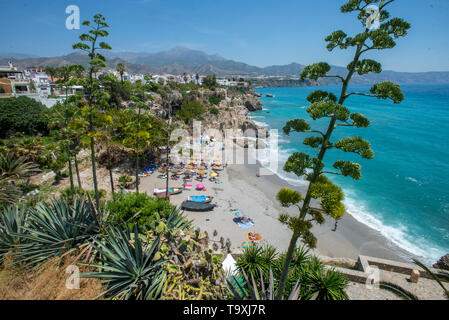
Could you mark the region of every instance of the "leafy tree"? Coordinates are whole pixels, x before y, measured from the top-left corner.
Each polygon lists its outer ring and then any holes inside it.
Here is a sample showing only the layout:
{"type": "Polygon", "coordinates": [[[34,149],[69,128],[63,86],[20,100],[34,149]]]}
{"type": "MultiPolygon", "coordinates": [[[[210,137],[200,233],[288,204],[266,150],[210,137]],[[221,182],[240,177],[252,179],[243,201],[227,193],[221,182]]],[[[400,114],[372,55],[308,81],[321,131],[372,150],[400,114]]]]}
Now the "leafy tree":
{"type": "Polygon", "coordinates": [[[131,109],[125,110],[125,114],[126,112],[129,120],[125,128],[126,136],[123,140],[123,145],[130,148],[134,150],[135,155],[136,159],[135,166],[136,190],[137,194],[139,191],[139,159],[144,153],[150,145],[150,138],[151,120],[151,115],[147,114],[142,114],[141,112],[145,104],[140,102],[137,113],[131,109]]]}
{"type": "Polygon", "coordinates": [[[205,112],[206,111],[204,105],[198,100],[184,100],[181,106],[181,109],[176,111],[176,115],[183,121],[187,124],[191,123],[191,121],[196,120],[201,120],[202,116],[205,112]]]}
{"type": "Polygon", "coordinates": [[[289,120],[283,130],[287,135],[292,132],[311,133],[319,135],[304,139],[304,144],[318,150],[318,155],[314,157],[304,153],[295,153],[289,157],[283,169],[287,172],[292,172],[298,176],[305,176],[310,183],[305,197],[294,191],[284,189],[279,192],[278,198],[284,207],[297,206],[299,210],[299,215],[290,217],[285,215],[279,217],[280,221],[288,225],[293,231],[282,272],[277,296],[281,297],[284,291],[290,264],[297,241],[300,238],[311,247],[315,247],[316,239],[310,231],[313,222],[324,223],[323,213],[337,219],[345,213],[345,208],[341,201],[345,198],[341,188],[333,184],[324,174],[330,174],[350,177],[357,180],[361,178],[361,166],[353,162],[340,160],[334,163],[332,171],[326,169],[323,160],[327,150],[338,149],[342,151],[355,153],[366,159],[372,159],[374,155],[369,142],[359,137],[347,137],[335,142],[330,141],[334,130],[341,127],[351,127],[364,128],[370,125],[369,120],[360,113],[352,113],[343,105],[347,98],[353,95],[359,95],[384,99],[390,99],[395,103],[400,103],[404,97],[399,86],[391,82],[384,82],[371,86],[370,93],[348,92],[348,86],[354,74],[380,73],[382,69],[380,63],[370,59],[360,59],[364,53],[374,50],[392,49],[396,44],[395,39],[405,36],[410,27],[409,23],[399,18],[390,18],[389,13],[385,10],[386,6],[394,1],[376,0],[350,0],[340,8],[343,13],[354,12],[358,14],[357,18],[364,27],[364,31],[352,37],[340,30],[334,32],[324,40],[328,43],[327,48],[330,52],[338,47],[342,49],[355,49],[353,60],[347,66],[348,72],[346,77],[335,75],[327,75],[331,68],[327,62],[321,62],[308,66],[301,72],[301,79],[338,78],[342,84],[340,98],[331,93],[319,90],[310,94],[307,100],[312,104],[306,109],[313,120],[328,118],[329,124],[326,132],[311,129],[310,123],[302,119],[289,120]],[[370,15],[365,11],[369,4],[379,3],[381,26],[376,30],[371,30],[366,27],[366,22],[370,15]],[[321,208],[313,208],[310,204],[312,198],[321,199],[321,208]],[[307,220],[308,214],[311,218],[307,220]]]}
{"type": "Polygon", "coordinates": [[[0,99],[0,125],[1,129],[0,134],[0,138],[8,138],[12,135],[18,132],[21,132],[27,135],[47,134],[48,133],[46,117],[48,110],[43,104],[33,99],[23,96],[19,97],[15,97],[0,99]]]}
{"type": "Polygon", "coordinates": [[[207,88],[211,90],[214,90],[218,85],[218,84],[216,80],[216,75],[209,75],[203,80],[202,85],[207,88]]]}
{"type": "Polygon", "coordinates": [[[121,83],[114,75],[110,74],[106,74],[104,75],[100,75],[99,79],[105,90],[109,95],[108,104],[110,107],[114,107],[117,109],[121,108],[122,101],[126,101],[130,99],[131,95],[131,88],[125,83],[121,83]]]}
{"type": "Polygon", "coordinates": [[[85,114],[89,124],[89,131],[91,154],[92,169],[95,197],[98,212],[100,212],[100,202],[98,190],[98,185],[96,171],[95,146],[95,138],[94,115],[99,113],[97,109],[105,104],[105,97],[100,88],[99,81],[93,77],[101,68],[106,67],[106,59],[102,54],[98,53],[98,50],[109,50],[111,49],[110,45],[105,42],[102,42],[101,39],[108,36],[109,32],[106,30],[110,26],[106,23],[106,19],[100,14],[95,14],[92,22],[87,20],[82,23],[91,30],[79,36],[80,42],[73,45],[73,49],[78,49],[88,53],[89,59],[89,67],[87,83],[87,105],[84,109],[84,114],[85,114]]]}
{"type": "Polygon", "coordinates": [[[66,65],[56,69],[56,75],[61,78],[56,81],[59,87],[65,89],[65,98],[67,101],[68,95],[68,87],[76,85],[84,85],[84,82],[82,78],[84,70],[85,70],[83,66],[75,64],[71,65],[66,65]]]}
{"type": "Polygon", "coordinates": [[[53,107],[51,109],[49,113],[49,119],[48,124],[49,128],[53,130],[53,134],[58,138],[58,142],[59,148],[61,152],[66,154],[69,173],[70,186],[73,193],[74,191],[74,187],[72,167],[71,156],[71,147],[73,144],[72,138],[76,135],[73,131],[69,126],[69,123],[73,120],[75,115],[78,110],[76,106],[67,102],[67,99],[64,104],[58,103],[53,107]]]}

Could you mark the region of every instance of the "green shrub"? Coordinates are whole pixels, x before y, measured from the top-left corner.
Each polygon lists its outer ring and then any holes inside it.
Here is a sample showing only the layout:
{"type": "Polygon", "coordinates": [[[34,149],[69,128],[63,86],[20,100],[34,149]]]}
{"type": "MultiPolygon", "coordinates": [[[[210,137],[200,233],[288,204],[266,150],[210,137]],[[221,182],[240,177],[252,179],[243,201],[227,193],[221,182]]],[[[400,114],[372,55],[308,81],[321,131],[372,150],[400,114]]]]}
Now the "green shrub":
{"type": "Polygon", "coordinates": [[[201,102],[197,100],[189,101],[190,100],[185,100],[181,106],[181,109],[176,112],[176,115],[183,121],[187,124],[194,120],[203,120],[202,116],[205,112],[205,108],[204,106],[201,102]]]}
{"type": "Polygon", "coordinates": [[[42,103],[30,98],[22,96],[23,97],[14,98],[0,99],[0,137],[5,139],[18,132],[22,132],[27,135],[46,134],[48,133],[46,115],[48,110],[42,103]]]}
{"type": "Polygon", "coordinates": [[[220,112],[218,108],[214,107],[213,106],[210,110],[210,113],[216,115],[218,115],[220,112]]]}
{"type": "Polygon", "coordinates": [[[172,211],[175,207],[168,201],[164,199],[159,199],[151,197],[144,193],[128,193],[124,195],[117,194],[116,198],[120,200],[113,201],[109,201],[106,206],[106,210],[109,214],[108,220],[113,223],[116,222],[130,226],[137,223],[140,227],[154,228],[161,219],[167,219],[172,211]]]}
{"type": "Polygon", "coordinates": [[[208,99],[211,105],[219,105],[221,101],[222,100],[218,97],[214,96],[209,96],[209,99],[208,99]]]}

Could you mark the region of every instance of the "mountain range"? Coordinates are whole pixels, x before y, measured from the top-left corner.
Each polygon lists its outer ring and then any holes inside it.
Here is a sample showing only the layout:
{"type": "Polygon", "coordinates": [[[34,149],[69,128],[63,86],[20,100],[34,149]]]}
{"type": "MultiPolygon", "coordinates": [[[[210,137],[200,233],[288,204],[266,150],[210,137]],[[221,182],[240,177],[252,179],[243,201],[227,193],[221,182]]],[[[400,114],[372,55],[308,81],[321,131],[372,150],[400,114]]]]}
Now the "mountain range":
{"type": "MultiPolygon", "coordinates": [[[[227,59],[217,54],[210,55],[198,50],[193,50],[179,46],[169,50],[156,53],[116,52],[105,52],[109,68],[115,68],[117,64],[124,63],[131,74],[169,74],[180,75],[184,73],[191,74],[213,74],[223,77],[249,77],[266,76],[292,78],[298,78],[305,65],[294,63],[286,65],[276,65],[263,68],[227,59]]],[[[31,66],[49,66],[56,67],[68,64],[75,64],[88,65],[88,56],[78,52],[67,55],[56,57],[38,57],[28,54],[6,53],[0,53],[0,65],[5,65],[10,61],[21,70],[31,66]]],[[[379,74],[354,75],[353,83],[370,83],[387,80],[404,83],[411,82],[449,82],[449,72],[425,72],[417,73],[385,71],[379,74]]],[[[330,73],[344,76],[347,72],[346,67],[332,66],[330,73]]],[[[336,83],[335,79],[330,78],[320,82],[324,84],[336,83]]]]}

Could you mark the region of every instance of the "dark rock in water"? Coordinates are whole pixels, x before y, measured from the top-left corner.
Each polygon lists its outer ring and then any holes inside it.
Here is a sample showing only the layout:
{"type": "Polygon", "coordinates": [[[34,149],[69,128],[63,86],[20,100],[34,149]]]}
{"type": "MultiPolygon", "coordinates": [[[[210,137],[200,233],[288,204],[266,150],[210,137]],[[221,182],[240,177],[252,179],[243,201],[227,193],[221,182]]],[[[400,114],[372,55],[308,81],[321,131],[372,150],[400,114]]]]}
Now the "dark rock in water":
{"type": "Polygon", "coordinates": [[[441,257],[439,261],[433,265],[433,267],[438,269],[449,270],[449,254],[444,255],[446,256],[441,257]]]}
{"type": "Polygon", "coordinates": [[[266,94],[266,98],[267,97],[273,98],[274,96],[271,94],[266,94]]]}
{"type": "Polygon", "coordinates": [[[245,107],[251,112],[255,111],[262,110],[262,105],[259,101],[255,100],[248,100],[246,101],[245,102],[245,107]]]}

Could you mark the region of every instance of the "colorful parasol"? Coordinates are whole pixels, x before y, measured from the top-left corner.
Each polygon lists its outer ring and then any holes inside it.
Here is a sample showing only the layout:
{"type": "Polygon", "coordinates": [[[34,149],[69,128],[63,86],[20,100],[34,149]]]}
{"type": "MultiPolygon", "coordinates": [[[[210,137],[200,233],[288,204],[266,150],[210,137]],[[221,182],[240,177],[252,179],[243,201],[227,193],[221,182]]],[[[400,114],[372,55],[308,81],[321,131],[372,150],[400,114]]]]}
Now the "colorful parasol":
{"type": "Polygon", "coordinates": [[[241,245],[242,248],[245,248],[254,247],[254,243],[252,242],[243,242],[241,245]]]}

